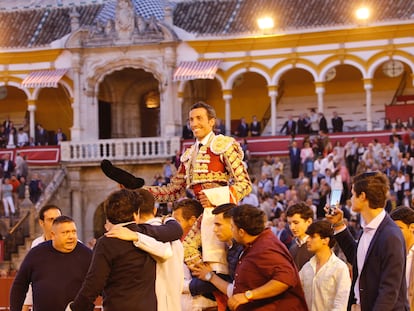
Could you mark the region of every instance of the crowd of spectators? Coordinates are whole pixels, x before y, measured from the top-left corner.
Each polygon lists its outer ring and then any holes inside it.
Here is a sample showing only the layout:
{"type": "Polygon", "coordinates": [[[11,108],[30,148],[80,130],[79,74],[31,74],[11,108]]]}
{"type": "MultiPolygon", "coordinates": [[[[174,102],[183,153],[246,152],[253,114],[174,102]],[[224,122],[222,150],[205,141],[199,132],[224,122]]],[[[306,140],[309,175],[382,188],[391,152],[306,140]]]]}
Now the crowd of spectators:
{"type": "MultiPolygon", "coordinates": [[[[311,134],[314,135],[320,132],[327,134],[329,131],[328,121],[322,112],[318,112],[313,108],[311,108],[309,114],[305,113],[300,114],[297,120],[294,120],[292,115],[288,115],[288,120],[285,122],[280,130],[280,133],[291,136],[311,134]]],[[[343,128],[344,122],[342,118],[338,114],[335,110],[333,113],[331,120],[331,131],[335,133],[339,132],[343,132],[343,128]]]]}
{"type": "MultiPolygon", "coordinates": [[[[351,286],[351,279],[348,268],[331,250],[334,242],[333,231],[336,224],[343,226],[343,222],[313,221],[326,217],[326,206],[333,190],[340,190],[342,194],[338,203],[354,241],[360,236],[360,215],[353,211],[351,200],[351,177],[361,173],[383,171],[392,188],[384,210],[390,213],[402,205],[414,209],[413,167],[414,163],[414,133],[404,126],[402,134],[394,128],[387,143],[380,144],[376,139],[366,145],[353,138],[343,146],[339,142],[332,143],[329,137],[326,118],[312,109],[310,115],[309,134],[301,143],[293,139],[289,148],[289,156],[287,165],[278,157],[267,156],[263,161],[258,179],[251,173],[252,191],[241,199],[241,208],[249,211],[250,205],[255,212],[255,207],[265,215],[272,233],[289,249],[297,269],[300,273],[300,277],[309,309],[314,310],[326,310],[325,304],[336,298],[340,310],[345,310],[351,286]],[[315,273],[313,267],[315,262],[331,257],[332,261],[322,263],[335,269],[315,273]],[[315,287],[324,291],[329,296],[312,297],[315,287]],[[332,276],[337,271],[334,288],[324,281],[332,276]],[[319,278],[321,283],[314,283],[319,278]],[[322,240],[327,243],[316,243],[322,240]],[[290,166],[290,174],[286,169],[290,166]]],[[[4,175],[3,200],[6,210],[12,214],[16,211],[10,206],[9,193],[20,186],[17,176],[12,175],[9,179],[7,174],[14,172],[14,164],[5,157],[1,167],[4,175]]],[[[173,157],[166,160],[161,172],[154,177],[153,186],[167,185],[177,172],[177,167],[180,163],[178,150],[173,157]]],[[[39,200],[43,185],[37,173],[33,173],[30,185],[30,198],[34,203],[39,200]]],[[[253,134],[254,128],[242,119],[237,135],[253,134]]],[[[171,214],[175,209],[172,203],[160,209],[165,214],[171,214]]],[[[295,123],[291,117],[286,124],[286,130],[292,131],[295,123]]],[[[243,139],[242,148],[248,158],[247,141],[243,139]]],[[[250,245],[249,241],[237,236],[243,245],[250,245]]],[[[263,219],[263,214],[256,214],[260,223],[263,219]]],[[[211,275],[204,280],[208,282],[216,278],[211,275]]],[[[237,219],[233,214],[232,222],[238,226],[237,219]]],[[[235,298],[229,298],[229,307],[235,298]]],[[[182,131],[188,130],[187,125],[182,131]]],[[[384,188],[386,183],[381,180],[384,188]]]]}
{"type": "Polygon", "coordinates": [[[411,116],[409,116],[407,120],[408,121],[404,123],[401,119],[402,118],[397,118],[395,119],[395,123],[393,124],[390,118],[386,118],[384,121],[384,125],[383,129],[386,130],[394,130],[392,129],[401,130],[406,128],[410,129],[414,129],[414,118],[411,116]]]}
{"type": "Polygon", "coordinates": [[[14,122],[8,118],[0,126],[0,148],[8,148],[8,149],[24,147],[29,146],[59,145],[62,141],[66,141],[67,139],[66,135],[63,133],[61,128],[57,128],[56,132],[51,132],[45,129],[41,124],[37,124],[35,130],[35,137],[30,137],[29,132],[29,128],[28,124],[27,119],[24,119],[24,123],[17,128],[14,122]]]}
{"type": "Polygon", "coordinates": [[[0,160],[0,191],[1,203],[3,207],[2,212],[0,212],[0,217],[8,218],[19,214],[19,205],[25,198],[26,186],[29,186],[30,199],[34,205],[36,204],[40,198],[44,188],[44,184],[37,172],[30,173],[27,161],[27,156],[17,151],[15,161],[11,161],[9,154],[4,154],[0,160]]]}

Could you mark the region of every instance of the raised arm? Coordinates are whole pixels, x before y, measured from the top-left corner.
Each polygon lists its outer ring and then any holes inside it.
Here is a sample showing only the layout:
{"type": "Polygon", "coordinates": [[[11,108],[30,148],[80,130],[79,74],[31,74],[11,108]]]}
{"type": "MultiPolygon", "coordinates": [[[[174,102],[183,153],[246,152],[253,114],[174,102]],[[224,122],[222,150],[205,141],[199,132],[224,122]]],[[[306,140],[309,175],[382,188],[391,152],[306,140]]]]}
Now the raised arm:
{"type": "Polygon", "coordinates": [[[184,164],[181,164],[178,169],[176,174],[172,177],[170,182],[166,185],[160,186],[144,186],[143,188],[149,191],[154,197],[156,201],[162,203],[169,202],[173,202],[180,198],[185,197],[186,183],[185,174],[185,168],[184,164]]]}
{"type": "Polygon", "coordinates": [[[230,147],[224,152],[223,156],[226,169],[229,173],[231,177],[232,183],[230,186],[230,190],[232,194],[238,202],[251,192],[251,182],[245,166],[243,163],[243,150],[238,142],[234,141],[230,147]]]}
{"type": "Polygon", "coordinates": [[[154,238],[159,241],[164,242],[171,242],[180,239],[183,233],[182,227],[175,219],[170,217],[163,224],[158,226],[154,226],[149,224],[138,224],[138,232],[139,232],[154,238]]]}

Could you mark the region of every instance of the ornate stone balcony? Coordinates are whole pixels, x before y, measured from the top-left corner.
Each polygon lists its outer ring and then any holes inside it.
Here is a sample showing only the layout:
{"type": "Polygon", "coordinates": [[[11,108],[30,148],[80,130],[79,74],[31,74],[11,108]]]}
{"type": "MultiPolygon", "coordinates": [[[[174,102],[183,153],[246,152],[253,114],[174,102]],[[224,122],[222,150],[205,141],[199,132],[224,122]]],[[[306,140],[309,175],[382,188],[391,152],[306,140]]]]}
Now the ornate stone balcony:
{"type": "Polygon", "coordinates": [[[78,162],[101,161],[102,159],[117,160],[144,160],[149,162],[154,161],[158,162],[163,159],[173,156],[176,150],[180,150],[180,137],[174,137],[165,138],[161,137],[148,137],[146,138],[116,139],[110,139],[91,141],[81,141],[77,142],[71,141],[62,142],[61,147],[61,161],[73,163],[78,162]]]}

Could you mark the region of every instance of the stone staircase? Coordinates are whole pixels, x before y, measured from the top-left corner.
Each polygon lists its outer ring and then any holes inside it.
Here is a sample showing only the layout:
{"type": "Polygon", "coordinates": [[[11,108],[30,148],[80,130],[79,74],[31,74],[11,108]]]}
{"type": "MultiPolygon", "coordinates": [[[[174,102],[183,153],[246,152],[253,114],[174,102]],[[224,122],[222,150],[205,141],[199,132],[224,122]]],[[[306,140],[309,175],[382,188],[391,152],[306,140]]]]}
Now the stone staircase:
{"type": "MultiPolygon", "coordinates": [[[[13,246],[14,249],[10,257],[0,263],[0,270],[7,271],[11,273],[19,268],[25,256],[30,249],[32,241],[42,233],[37,221],[37,216],[38,210],[48,203],[50,199],[59,187],[66,175],[66,170],[61,168],[53,170],[53,172],[42,171],[42,180],[47,181],[47,185],[39,201],[34,206],[29,199],[29,195],[28,186],[26,189],[26,199],[19,205],[20,218],[12,221],[1,221],[2,232],[6,231],[8,233],[16,226],[14,233],[12,234],[18,237],[13,237],[16,241],[18,245],[13,246]],[[21,224],[17,224],[20,220],[21,224]]],[[[6,246],[8,241],[4,240],[6,246]]]]}

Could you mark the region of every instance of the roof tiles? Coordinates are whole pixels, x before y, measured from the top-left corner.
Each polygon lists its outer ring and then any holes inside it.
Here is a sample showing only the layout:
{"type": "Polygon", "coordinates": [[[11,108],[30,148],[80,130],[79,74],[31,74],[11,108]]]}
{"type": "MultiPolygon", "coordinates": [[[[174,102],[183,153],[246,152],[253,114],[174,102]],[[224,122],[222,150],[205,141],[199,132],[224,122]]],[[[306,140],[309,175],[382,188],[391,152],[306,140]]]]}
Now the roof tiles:
{"type": "MultiPolygon", "coordinates": [[[[176,3],[173,14],[173,21],[176,26],[196,35],[224,35],[254,33],[259,31],[257,24],[257,19],[265,15],[272,16],[275,20],[275,29],[283,31],[324,28],[339,26],[347,26],[354,27],[356,23],[354,16],[356,8],[360,5],[360,0],[349,0],[345,1],[331,0],[196,0],[192,1],[176,3]]],[[[48,8],[0,12],[0,47],[8,48],[46,46],[70,33],[70,12],[73,7],[52,7],[48,8]]],[[[365,0],[365,3],[373,8],[370,23],[387,22],[395,20],[410,20],[414,23],[414,1],[402,0],[365,0]]],[[[93,4],[76,7],[80,15],[80,25],[92,25],[97,18],[104,20],[114,16],[115,0],[100,4],[93,4]]],[[[155,14],[158,18],[162,18],[163,12],[158,0],[133,0],[137,12],[146,9],[148,16],[155,14]]]]}
{"type": "MultiPolygon", "coordinates": [[[[345,1],[329,0],[223,0],[204,0],[192,2],[184,2],[177,4],[174,14],[174,24],[192,33],[203,34],[245,33],[258,31],[257,19],[265,15],[271,16],[275,19],[277,29],[286,30],[351,25],[356,25],[355,12],[361,2],[360,0],[349,0],[345,1]],[[230,20],[233,12],[234,19],[230,20]]],[[[372,15],[369,22],[385,22],[395,20],[405,20],[414,19],[414,1],[400,0],[365,0],[366,5],[372,8],[372,15]]]]}
{"type": "MultiPolygon", "coordinates": [[[[67,7],[65,8],[51,8],[22,11],[0,12],[0,47],[11,48],[22,47],[45,46],[56,40],[61,38],[70,33],[70,14],[71,8],[67,7]]],[[[80,25],[91,25],[102,5],[90,5],[88,6],[81,6],[77,8],[80,13],[80,25]]]]}

